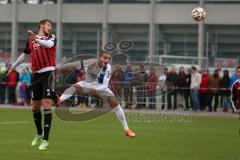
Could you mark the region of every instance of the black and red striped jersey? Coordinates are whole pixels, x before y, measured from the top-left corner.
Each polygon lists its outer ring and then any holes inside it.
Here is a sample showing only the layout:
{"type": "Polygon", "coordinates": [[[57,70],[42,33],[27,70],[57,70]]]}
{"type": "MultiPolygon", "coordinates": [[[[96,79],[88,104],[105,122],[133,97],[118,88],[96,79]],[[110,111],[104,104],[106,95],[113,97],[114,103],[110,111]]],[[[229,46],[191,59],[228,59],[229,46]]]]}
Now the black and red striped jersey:
{"type": "Polygon", "coordinates": [[[33,41],[33,42],[28,41],[25,48],[23,52],[26,54],[31,54],[32,70],[34,72],[38,71],[43,68],[48,67],[55,66],[56,64],[55,56],[56,46],[56,40],[55,35],[51,34],[53,35],[51,35],[47,37],[36,37],[40,40],[52,40],[54,43],[53,47],[49,48],[45,47],[46,46],[42,46],[37,42],[33,41]]]}
{"type": "Polygon", "coordinates": [[[235,109],[240,109],[240,80],[239,79],[233,83],[231,93],[232,91],[232,98],[231,96],[232,100],[233,105],[237,108],[235,109]]]}

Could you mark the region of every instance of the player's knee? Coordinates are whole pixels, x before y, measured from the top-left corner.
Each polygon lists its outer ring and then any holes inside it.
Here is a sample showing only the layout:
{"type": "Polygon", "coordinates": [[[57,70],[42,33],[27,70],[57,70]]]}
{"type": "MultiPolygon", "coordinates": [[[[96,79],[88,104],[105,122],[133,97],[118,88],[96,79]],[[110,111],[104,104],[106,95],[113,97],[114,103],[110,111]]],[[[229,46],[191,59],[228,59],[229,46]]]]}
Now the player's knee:
{"type": "Polygon", "coordinates": [[[35,112],[41,110],[41,107],[32,107],[32,112],[35,112]]]}
{"type": "Polygon", "coordinates": [[[33,101],[32,104],[32,111],[34,112],[35,111],[39,111],[41,108],[41,101],[33,101]]]}
{"type": "Polygon", "coordinates": [[[73,85],[73,86],[77,92],[82,92],[83,90],[83,89],[80,85],[76,84],[73,85]]]}
{"type": "Polygon", "coordinates": [[[111,108],[114,108],[118,106],[119,104],[115,96],[111,96],[108,98],[108,102],[111,108]]]}
{"type": "Polygon", "coordinates": [[[42,102],[42,106],[44,109],[48,109],[51,108],[52,104],[52,100],[50,99],[43,99],[42,102]]]}

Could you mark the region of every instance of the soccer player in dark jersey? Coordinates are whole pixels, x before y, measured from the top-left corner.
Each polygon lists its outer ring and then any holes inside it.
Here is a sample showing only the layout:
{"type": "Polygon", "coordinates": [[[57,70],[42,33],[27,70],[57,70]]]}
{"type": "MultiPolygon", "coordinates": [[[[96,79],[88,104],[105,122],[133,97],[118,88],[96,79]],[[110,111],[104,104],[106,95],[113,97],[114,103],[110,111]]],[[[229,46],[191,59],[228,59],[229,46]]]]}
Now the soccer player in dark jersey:
{"type": "Polygon", "coordinates": [[[35,35],[32,31],[28,30],[29,36],[28,43],[27,41],[26,47],[23,52],[12,66],[10,70],[14,69],[23,62],[27,55],[31,55],[31,59],[33,75],[32,80],[32,105],[33,117],[35,124],[37,132],[36,136],[30,145],[34,146],[41,142],[40,147],[39,145],[39,150],[45,150],[49,145],[48,139],[51,126],[52,117],[51,108],[53,102],[54,94],[52,90],[49,86],[48,79],[50,75],[54,70],[55,66],[55,56],[56,40],[55,35],[51,34],[52,27],[52,23],[49,19],[44,19],[39,22],[39,29],[37,34],[35,35]],[[44,128],[42,128],[42,119],[41,108],[43,109],[44,115],[44,128]]]}
{"type": "Polygon", "coordinates": [[[238,79],[233,83],[231,91],[231,100],[232,106],[234,110],[234,112],[236,112],[240,113],[240,78],[239,80],[240,76],[240,67],[239,65],[236,69],[236,73],[238,77],[238,79]]]}

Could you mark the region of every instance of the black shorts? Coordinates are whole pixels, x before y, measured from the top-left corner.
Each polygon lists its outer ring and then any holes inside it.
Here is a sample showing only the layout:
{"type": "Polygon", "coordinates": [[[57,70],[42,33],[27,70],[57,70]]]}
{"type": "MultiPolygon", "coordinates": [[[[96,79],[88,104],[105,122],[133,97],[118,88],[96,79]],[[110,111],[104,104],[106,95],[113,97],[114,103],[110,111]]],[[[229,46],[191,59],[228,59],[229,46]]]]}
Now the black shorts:
{"type": "Polygon", "coordinates": [[[50,86],[52,78],[52,72],[54,71],[46,71],[48,72],[38,73],[34,73],[32,77],[32,100],[39,101],[37,100],[42,100],[43,98],[50,99],[54,99],[55,94],[51,87],[50,86]]]}

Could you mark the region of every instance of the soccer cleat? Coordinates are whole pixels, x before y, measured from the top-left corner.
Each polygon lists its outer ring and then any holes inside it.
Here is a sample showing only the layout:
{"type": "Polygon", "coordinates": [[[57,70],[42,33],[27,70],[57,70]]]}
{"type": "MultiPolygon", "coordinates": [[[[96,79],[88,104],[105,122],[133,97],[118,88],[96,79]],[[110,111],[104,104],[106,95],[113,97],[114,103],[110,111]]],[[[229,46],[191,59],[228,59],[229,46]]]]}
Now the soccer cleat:
{"type": "Polygon", "coordinates": [[[49,142],[47,140],[43,140],[39,147],[39,150],[46,150],[49,145],[49,142]]]}
{"type": "Polygon", "coordinates": [[[31,144],[31,146],[35,146],[36,145],[42,140],[43,136],[41,135],[36,135],[36,136],[33,140],[31,144]]]}
{"type": "Polygon", "coordinates": [[[130,129],[129,129],[125,131],[125,135],[129,137],[129,138],[133,138],[137,135],[130,129]]]}

